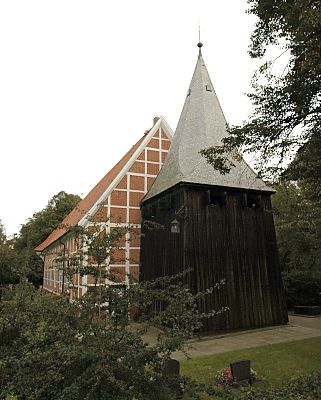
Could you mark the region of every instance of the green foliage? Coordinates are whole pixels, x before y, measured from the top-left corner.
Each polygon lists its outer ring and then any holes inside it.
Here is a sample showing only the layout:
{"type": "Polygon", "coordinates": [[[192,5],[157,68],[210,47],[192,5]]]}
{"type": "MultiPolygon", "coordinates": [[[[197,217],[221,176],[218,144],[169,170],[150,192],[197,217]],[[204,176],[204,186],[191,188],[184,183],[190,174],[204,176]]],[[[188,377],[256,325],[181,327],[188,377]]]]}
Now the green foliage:
{"type": "Polygon", "coordinates": [[[283,174],[283,180],[297,182],[305,198],[309,201],[321,207],[321,137],[315,136],[311,137],[310,141],[299,149],[293,162],[291,163],[283,174]]]}
{"type": "Polygon", "coordinates": [[[231,168],[235,167],[235,163],[233,161],[233,157],[229,157],[230,149],[227,153],[226,148],[219,146],[214,146],[216,147],[211,147],[204,149],[201,150],[200,153],[203,157],[205,157],[208,163],[212,165],[214,169],[218,170],[223,175],[224,175],[230,172],[231,168]]]}
{"type": "Polygon", "coordinates": [[[321,279],[320,274],[314,276],[309,273],[300,271],[293,271],[289,273],[283,273],[283,280],[285,288],[287,305],[290,310],[296,305],[316,306],[320,305],[321,295],[321,279]]]}
{"type": "Polygon", "coordinates": [[[202,297],[219,288],[224,282],[218,284],[204,292],[193,295],[185,284],[187,271],[172,277],[163,277],[151,282],[144,282],[128,287],[111,275],[108,269],[108,262],[112,257],[118,241],[125,231],[113,228],[109,233],[108,225],[89,221],[88,228],[75,227],[73,233],[83,246],[78,254],[69,255],[65,248],[57,260],[57,268],[62,269],[70,288],[75,273],[93,277],[94,285],[88,286],[86,294],[70,302],[67,295],[53,296],[36,290],[32,284],[22,281],[15,289],[15,295],[12,301],[1,302],[0,333],[0,350],[2,357],[0,368],[1,398],[6,399],[10,396],[20,399],[51,400],[105,399],[122,400],[160,400],[175,399],[193,387],[190,379],[169,374],[167,368],[171,353],[184,348],[185,343],[199,330],[203,319],[225,311],[219,310],[204,314],[198,312],[197,303],[202,297]],[[158,333],[148,345],[142,338],[150,325],[157,328],[158,333]],[[136,311],[138,324],[129,324],[129,316],[132,310],[136,311]]]}
{"type": "Polygon", "coordinates": [[[0,287],[6,284],[15,283],[17,279],[17,276],[14,269],[14,261],[15,255],[12,246],[12,241],[7,238],[3,224],[2,224],[0,220],[0,287]]]}
{"type": "Polygon", "coordinates": [[[16,253],[16,266],[19,273],[25,276],[37,286],[42,285],[43,269],[43,263],[40,257],[36,254],[34,249],[45,240],[54,229],[61,223],[64,218],[76,205],[80,201],[80,197],[76,195],[66,193],[62,191],[49,200],[48,205],[42,210],[36,213],[24,224],[22,226],[18,236],[14,240],[14,249],[16,253]]]}
{"type": "MultiPolygon", "coordinates": [[[[317,194],[320,188],[315,183],[319,178],[309,174],[307,178],[303,180],[304,174],[303,173],[296,183],[283,180],[275,187],[277,191],[272,200],[275,219],[275,223],[281,266],[283,273],[287,303],[288,307],[291,308],[295,305],[319,305],[320,298],[321,284],[320,276],[321,270],[321,249],[320,245],[321,237],[321,204],[317,194]]],[[[297,164],[295,160],[286,172],[285,177],[293,176],[297,168],[304,168],[303,162],[297,164]]]]}
{"type": "Polygon", "coordinates": [[[307,374],[291,380],[283,385],[279,388],[264,390],[253,387],[241,389],[243,390],[236,394],[231,390],[229,394],[225,393],[224,400],[255,400],[259,399],[270,400],[315,400],[321,398],[321,373],[315,373],[313,374],[307,374]]]}
{"type": "Polygon", "coordinates": [[[176,377],[166,374],[166,364],[172,352],[182,348],[187,339],[191,337],[199,326],[202,316],[197,313],[195,297],[179,282],[182,278],[178,276],[126,288],[115,285],[102,287],[99,294],[100,305],[96,302],[98,294],[96,290],[89,292],[80,299],[71,303],[65,296],[51,296],[35,290],[31,284],[21,283],[16,288],[14,300],[1,303],[0,332],[0,348],[2,359],[0,366],[1,398],[5,399],[8,394],[18,398],[47,399],[129,399],[145,400],[152,399],[165,400],[175,398],[182,388],[189,385],[189,379],[176,377]],[[142,339],[146,324],[133,326],[128,321],[130,305],[135,306],[145,323],[157,323],[159,334],[154,343],[148,346],[142,339]],[[160,313],[155,308],[155,304],[161,302],[163,306],[160,313]]]}
{"type": "Polygon", "coordinates": [[[252,82],[253,92],[248,95],[254,106],[254,111],[250,119],[241,126],[235,126],[229,129],[230,136],[223,140],[223,147],[216,147],[205,150],[204,156],[223,173],[232,168],[235,150],[241,150],[257,155],[256,166],[262,176],[268,177],[279,173],[284,166],[283,161],[288,159],[303,145],[311,140],[320,140],[320,93],[321,33],[321,6],[319,1],[315,0],[248,0],[249,6],[249,13],[259,18],[251,38],[250,55],[254,58],[263,58],[269,45],[276,45],[283,46],[284,50],[289,59],[288,64],[281,75],[275,74],[273,69],[277,59],[272,62],[265,62],[255,75],[252,82]]]}
{"type": "Polygon", "coordinates": [[[321,273],[321,250],[320,246],[321,232],[321,208],[319,202],[312,201],[296,183],[288,182],[282,182],[275,186],[277,191],[272,200],[279,251],[282,270],[288,273],[299,270],[311,275],[313,277],[321,273]]]}
{"type": "Polygon", "coordinates": [[[1,398],[11,395],[23,399],[67,399],[162,400],[173,399],[192,386],[189,379],[171,375],[166,370],[171,353],[183,348],[185,344],[199,329],[203,318],[223,311],[213,311],[208,315],[198,313],[197,301],[215,288],[193,295],[184,283],[186,272],[172,277],[163,277],[151,282],[144,282],[127,287],[114,280],[106,267],[119,238],[125,232],[115,229],[109,233],[104,225],[92,223],[87,229],[77,228],[77,233],[85,246],[85,252],[71,261],[66,253],[61,255],[61,264],[70,285],[75,272],[92,276],[96,284],[87,287],[87,292],[80,298],[70,302],[65,294],[56,297],[35,290],[33,285],[23,282],[16,287],[14,300],[1,303],[0,334],[2,361],[0,365],[1,387],[1,398]],[[142,338],[149,325],[157,326],[158,335],[148,346],[142,338]],[[138,324],[129,324],[129,315],[132,309],[136,310],[138,324]],[[88,256],[88,263],[84,267],[81,259],[88,256]],[[105,285],[106,279],[113,284],[105,285]]]}
{"type": "MultiPolygon", "coordinates": [[[[124,232],[115,228],[109,233],[104,225],[92,223],[85,229],[76,227],[76,233],[82,241],[86,250],[71,261],[66,253],[61,255],[61,263],[70,284],[75,272],[92,276],[95,282],[80,299],[70,302],[66,294],[54,296],[35,290],[31,284],[23,282],[16,287],[14,300],[1,302],[0,335],[2,361],[0,365],[1,398],[11,395],[23,399],[67,399],[160,400],[180,398],[184,391],[188,391],[194,386],[189,378],[170,375],[166,370],[172,352],[182,349],[187,341],[197,332],[205,315],[198,312],[197,301],[215,288],[193,295],[184,283],[186,272],[172,277],[163,277],[151,282],[144,282],[127,287],[118,283],[108,271],[108,259],[112,257],[119,238],[124,232]],[[158,334],[148,346],[142,338],[147,329],[151,325],[157,328],[158,334]],[[138,324],[129,324],[129,315],[132,309],[136,310],[138,324]],[[85,266],[81,263],[85,256],[88,261],[85,266]],[[113,283],[105,286],[106,279],[113,283]]],[[[209,315],[217,314],[213,310],[209,315]]]]}

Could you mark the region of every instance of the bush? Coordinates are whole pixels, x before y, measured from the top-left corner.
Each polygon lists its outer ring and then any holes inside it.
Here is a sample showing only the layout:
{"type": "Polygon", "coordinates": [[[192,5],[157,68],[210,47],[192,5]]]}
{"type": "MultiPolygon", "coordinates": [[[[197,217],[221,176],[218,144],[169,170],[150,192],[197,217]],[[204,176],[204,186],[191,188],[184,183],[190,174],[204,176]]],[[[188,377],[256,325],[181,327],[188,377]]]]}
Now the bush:
{"type": "MultiPolygon", "coordinates": [[[[165,373],[164,363],[168,360],[168,355],[159,351],[158,344],[148,347],[143,341],[139,330],[132,329],[124,319],[120,318],[115,322],[115,312],[109,319],[106,311],[99,319],[97,307],[85,295],[77,302],[70,303],[65,296],[50,296],[37,291],[30,285],[24,283],[19,285],[12,301],[0,302],[0,352],[1,356],[0,371],[0,399],[8,400],[10,396],[15,396],[19,399],[50,400],[73,400],[98,399],[129,400],[134,398],[138,400],[166,400],[174,397],[180,386],[179,380],[165,373]]],[[[165,338],[168,342],[162,346],[170,354],[169,346],[180,346],[179,339],[165,338]]],[[[108,292],[110,298],[114,294],[114,304],[120,305],[122,297],[115,301],[118,287],[114,286],[108,292]]]]}
{"type": "Polygon", "coordinates": [[[290,309],[297,305],[308,306],[313,306],[320,305],[321,279],[305,272],[295,271],[288,273],[284,273],[283,278],[285,287],[287,306],[290,309]]]}
{"type": "Polygon", "coordinates": [[[194,391],[189,392],[190,396],[188,399],[198,400],[202,398],[202,394],[206,394],[211,398],[229,400],[314,400],[321,399],[321,372],[302,375],[292,379],[288,382],[285,383],[280,387],[261,388],[255,384],[251,386],[235,387],[220,385],[216,385],[196,384],[194,391]]]}
{"type": "Polygon", "coordinates": [[[312,400],[321,399],[321,373],[315,373],[301,376],[297,378],[293,379],[282,387],[264,390],[256,388],[255,386],[241,389],[243,390],[237,393],[232,391],[228,394],[224,394],[226,400],[256,400],[260,399],[265,400],[312,400]]]}
{"type": "Polygon", "coordinates": [[[169,373],[168,366],[171,353],[183,348],[187,340],[193,337],[201,326],[201,322],[205,316],[197,312],[197,301],[203,294],[194,295],[181,283],[183,273],[172,277],[163,277],[151,282],[145,282],[125,288],[116,285],[96,287],[89,291],[79,299],[70,302],[65,295],[55,296],[42,293],[25,281],[16,286],[12,300],[0,302],[0,400],[8,400],[12,396],[18,399],[49,400],[110,400],[163,400],[174,399],[192,386],[189,378],[169,373]],[[148,346],[142,338],[149,326],[158,326],[158,336],[148,346]],[[135,305],[142,323],[133,325],[128,322],[129,305],[135,305]],[[154,305],[157,301],[163,305],[163,310],[156,312],[154,305]]]}

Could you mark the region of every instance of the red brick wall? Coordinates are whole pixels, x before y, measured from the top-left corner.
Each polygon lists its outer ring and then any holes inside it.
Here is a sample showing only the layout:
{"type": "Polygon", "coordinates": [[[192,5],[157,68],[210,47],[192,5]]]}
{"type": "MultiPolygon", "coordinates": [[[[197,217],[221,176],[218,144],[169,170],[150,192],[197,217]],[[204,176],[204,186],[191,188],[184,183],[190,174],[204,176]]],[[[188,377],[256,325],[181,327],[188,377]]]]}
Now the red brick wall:
{"type": "MultiPolygon", "coordinates": [[[[124,227],[130,226],[130,230],[118,242],[119,249],[116,250],[110,260],[109,269],[117,281],[129,283],[128,273],[137,279],[139,272],[140,234],[140,225],[141,221],[140,206],[140,202],[151,186],[167,156],[168,150],[170,146],[170,141],[165,133],[160,128],[138,156],[126,173],[121,179],[117,185],[103,202],[91,220],[95,223],[100,222],[107,223],[108,229],[112,230],[119,226],[124,227]]],[[[44,288],[55,293],[61,292],[61,275],[59,285],[59,271],[54,267],[55,263],[54,261],[57,256],[62,250],[62,246],[59,244],[46,252],[44,274],[44,288]]],[[[69,292],[71,299],[82,295],[86,289],[86,285],[93,285],[95,281],[90,277],[80,277],[77,273],[72,278],[70,286],[65,285],[64,290],[69,292]]],[[[79,244],[75,238],[70,238],[66,243],[66,252],[71,255],[75,253],[79,244]]]]}
{"type": "Polygon", "coordinates": [[[154,181],[167,155],[170,145],[170,141],[165,133],[160,128],[139,155],[126,174],[121,180],[109,196],[106,209],[107,216],[110,220],[111,227],[117,225],[124,226],[133,225],[138,228],[127,233],[126,238],[121,244],[121,251],[117,250],[110,264],[110,271],[117,271],[119,277],[126,282],[128,282],[127,274],[132,274],[138,277],[139,267],[140,237],[140,224],[141,220],[140,207],[140,202],[154,181]]]}

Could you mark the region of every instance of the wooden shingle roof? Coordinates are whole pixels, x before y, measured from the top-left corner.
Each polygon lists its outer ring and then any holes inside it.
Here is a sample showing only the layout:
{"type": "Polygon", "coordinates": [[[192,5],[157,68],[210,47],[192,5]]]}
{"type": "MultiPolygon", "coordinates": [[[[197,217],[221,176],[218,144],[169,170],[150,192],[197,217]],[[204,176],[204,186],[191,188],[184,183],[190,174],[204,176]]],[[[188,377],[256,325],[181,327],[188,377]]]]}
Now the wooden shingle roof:
{"type": "Polygon", "coordinates": [[[239,161],[233,160],[235,165],[228,174],[223,175],[212,167],[200,153],[200,150],[215,146],[221,146],[223,138],[227,137],[226,121],[202,56],[201,49],[199,49],[199,55],[181,115],[174,135],[173,140],[167,159],[150,190],[145,197],[145,201],[180,183],[202,184],[272,192],[243,159],[239,161]]]}

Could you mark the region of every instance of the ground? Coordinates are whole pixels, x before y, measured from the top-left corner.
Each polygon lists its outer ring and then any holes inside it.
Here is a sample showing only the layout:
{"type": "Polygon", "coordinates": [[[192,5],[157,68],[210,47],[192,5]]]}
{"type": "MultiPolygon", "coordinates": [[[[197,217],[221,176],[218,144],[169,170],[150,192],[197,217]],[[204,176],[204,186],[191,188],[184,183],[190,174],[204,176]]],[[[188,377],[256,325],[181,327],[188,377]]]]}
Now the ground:
{"type": "MultiPolygon", "coordinates": [[[[251,348],[272,344],[289,342],[321,336],[321,316],[315,317],[306,317],[289,315],[289,325],[271,327],[221,335],[214,335],[195,340],[191,343],[191,348],[187,350],[189,358],[192,358],[242,349],[251,348]]],[[[180,360],[186,359],[186,355],[181,352],[173,353],[173,358],[180,360]]]]}
{"type": "MultiPolygon", "coordinates": [[[[196,383],[208,385],[215,385],[217,373],[223,368],[228,367],[231,361],[235,360],[250,359],[252,368],[257,372],[257,379],[253,388],[255,397],[261,389],[269,399],[283,398],[278,390],[288,392],[289,388],[295,399],[307,398],[312,399],[320,398],[321,393],[317,385],[318,378],[309,378],[305,374],[321,373],[321,316],[312,318],[296,316],[289,316],[290,321],[288,325],[222,335],[207,337],[192,342],[193,348],[188,350],[189,359],[181,353],[175,354],[181,361],[180,375],[190,376],[196,383]],[[296,383],[301,375],[303,377],[295,390],[292,382],[296,383]],[[302,383],[306,391],[302,398],[302,383]]],[[[217,400],[224,399],[226,395],[208,396],[204,394],[199,398],[217,400]]],[[[236,389],[234,395],[239,394],[240,389],[236,389]]]]}

